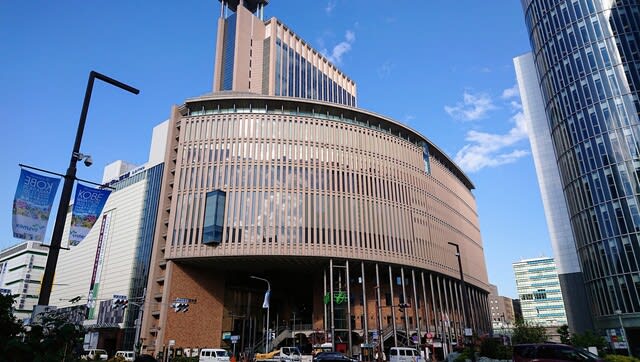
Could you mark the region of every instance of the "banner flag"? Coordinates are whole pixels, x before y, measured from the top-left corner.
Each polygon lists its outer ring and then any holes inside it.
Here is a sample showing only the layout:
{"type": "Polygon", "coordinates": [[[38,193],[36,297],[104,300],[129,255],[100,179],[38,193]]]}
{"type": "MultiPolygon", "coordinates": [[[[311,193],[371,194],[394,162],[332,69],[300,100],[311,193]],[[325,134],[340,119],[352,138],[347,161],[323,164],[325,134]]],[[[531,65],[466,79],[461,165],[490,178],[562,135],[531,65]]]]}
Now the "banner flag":
{"type": "Polygon", "coordinates": [[[72,247],[78,245],[85,237],[89,232],[99,216],[111,191],[107,189],[96,189],[78,183],[76,190],[75,200],[73,206],[71,224],[70,228],[69,243],[72,247]]]}
{"type": "Polygon", "coordinates": [[[269,308],[270,290],[267,290],[265,293],[263,305],[263,309],[265,309],[269,308]]]}
{"type": "Polygon", "coordinates": [[[13,204],[13,233],[14,237],[26,240],[43,241],[50,213],[60,180],[59,178],[53,178],[41,175],[22,169],[13,204]]]}

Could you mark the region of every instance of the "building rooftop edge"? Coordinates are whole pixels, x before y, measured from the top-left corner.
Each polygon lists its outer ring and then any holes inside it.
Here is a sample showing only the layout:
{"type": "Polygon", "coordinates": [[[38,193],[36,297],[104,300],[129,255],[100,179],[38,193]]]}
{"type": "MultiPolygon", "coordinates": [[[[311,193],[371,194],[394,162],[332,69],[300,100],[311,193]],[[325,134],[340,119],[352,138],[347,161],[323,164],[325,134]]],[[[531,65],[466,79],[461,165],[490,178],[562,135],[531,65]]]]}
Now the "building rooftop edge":
{"type": "Polygon", "coordinates": [[[335,71],[339,73],[339,75],[345,78],[355,86],[358,84],[350,77],[339,68],[335,63],[331,61],[319,50],[315,48],[301,37],[300,35],[295,32],[282,21],[274,16],[264,22],[265,26],[266,25],[273,21],[279,24],[285,29],[290,32],[296,37],[300,40],[300,42],[307,46],[312,50],[317,53],[320,58],[325,61],[335,69],[335,71]]]}
{"type": "Polygon", "coordinates": [[[410,132],[428,144],[430,153],[434,153],[446,162],[452,171],[469,190],[475,189],[475,185],[466,174],[449,156],[430,140],[419,132],[410,127],[390,118],[365,109],[324,101],[301,98],[263,95],[255,93],[231,91],[217,91],[186,99],[184,104],[201,101],[224,99],[242,99],[246,100],[251,99],[270,101],[297,102],[301,103],[312,104],[341,109],[345,109],[365,114],[385,121],[410,132]]]}

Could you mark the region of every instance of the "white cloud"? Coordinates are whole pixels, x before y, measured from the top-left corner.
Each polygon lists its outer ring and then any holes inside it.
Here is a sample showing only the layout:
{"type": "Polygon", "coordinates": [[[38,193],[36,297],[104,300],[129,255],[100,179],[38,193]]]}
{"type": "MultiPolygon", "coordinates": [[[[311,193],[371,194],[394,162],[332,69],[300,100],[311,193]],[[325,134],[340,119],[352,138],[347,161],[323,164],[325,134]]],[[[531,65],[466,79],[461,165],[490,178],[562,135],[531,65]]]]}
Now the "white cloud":
{"type": "Polygon", "coordinates": [[[520,96],[519,95],[519,89],[517,84],[516,83],[513,87],[503,90],[501,97],[503,99],[508,99],[516,97],[520,96]]]}
{"type": "MultiPolygon", "coordinates": [[[[352,45],[355,41],[355,34],[352,30],[347,30],[345,34],[345,39],[334,47],[330,55],[326,56],[330,61],[336,63],[340,63],[344,55],[352,49],[352,45]]],[[[326,51],[322,52],[326,54],[326,51]]]]}
{"type": "Polygon", "coordinates": [[[510,105],[512,110],[517,112],[518,111],[522,110],[522,104],[520,102],[516,101],[510,101],[510,105]]]}
{"type": "Polygon", "coordinates": [[[480,132],[474,130],[468,131],[465,140],[471,143],[464,146],[455,156],[455,160],[458,165],[467,172],[475,172],[487,167],[494,167],[515,162],[519,159],[528,155],[529,151],[517,148],[517,143],[527,138],[526,120],[523,112],[517,112],[511,119],[515,126],[505,134],[500,134],[480,132]]]}
{"type": "Polygon", "coordinates": [[[466,121],[471,121],[480,119],[485,117],[487,112],[491,110],[496,109],[491,98],[486,94],[472,94],[466,91],[463,93],[463,102],[459,102],[454,106],[445,106],[444,109],[451,117],[466,121]]]}
{"type": "Polygon", "coordinates": [[[328,14],[330,14],[332,13],[336,6],[337,1],[335,0],[329,0],[325,8],[325,12],[328,14]]]}

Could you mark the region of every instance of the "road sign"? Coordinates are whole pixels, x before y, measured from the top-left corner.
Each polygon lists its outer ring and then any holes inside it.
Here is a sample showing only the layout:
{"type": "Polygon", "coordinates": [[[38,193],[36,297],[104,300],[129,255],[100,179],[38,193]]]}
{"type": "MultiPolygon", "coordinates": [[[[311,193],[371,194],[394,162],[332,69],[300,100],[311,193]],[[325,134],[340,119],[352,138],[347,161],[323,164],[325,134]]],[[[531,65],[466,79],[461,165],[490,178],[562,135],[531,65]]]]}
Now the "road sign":
{"type": "Polygon", "coordinates": [[[234,335],[230,336],[230,338],[231,342],[235,344],[236,343],[239,341],[240,337],[239,335],[234,335]]]}

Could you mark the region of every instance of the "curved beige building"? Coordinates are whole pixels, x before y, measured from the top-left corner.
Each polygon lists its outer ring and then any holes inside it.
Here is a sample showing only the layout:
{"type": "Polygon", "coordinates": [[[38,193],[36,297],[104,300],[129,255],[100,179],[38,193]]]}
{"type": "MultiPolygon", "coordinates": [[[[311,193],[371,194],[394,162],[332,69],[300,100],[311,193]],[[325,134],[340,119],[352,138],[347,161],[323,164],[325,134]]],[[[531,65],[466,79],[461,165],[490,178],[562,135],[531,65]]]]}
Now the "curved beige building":
{"type": "Polygon", "coordinates": [[[189,100],[172,110],[163,184],[142,332],[143,350],[155,354],[169,347],[176,348],[222,347],[239,351],[262,351],[278,344],[283,338],[299,332],[333,341],[336,347],[357,355],[359,343],[412,344],[406,336],[431,334],[434,342],[440,339],[446,347],[461,338],[465,324],[479,335],[490,330],[487,296],[489,288],[472,182],[444,153],[422,135],[391,119],[346,105],[310,100],[232,92],[218,92],[189,100]],[[188,303],[188,312],[176,312],[175,301],[188,303]],[[263,298],[268,286],[271,291],[268,309],[263,298]],[[461,283],[457,254],[465,277],[461,283]],[[265,333],[266,325],[274,333],[265,333]]]}

